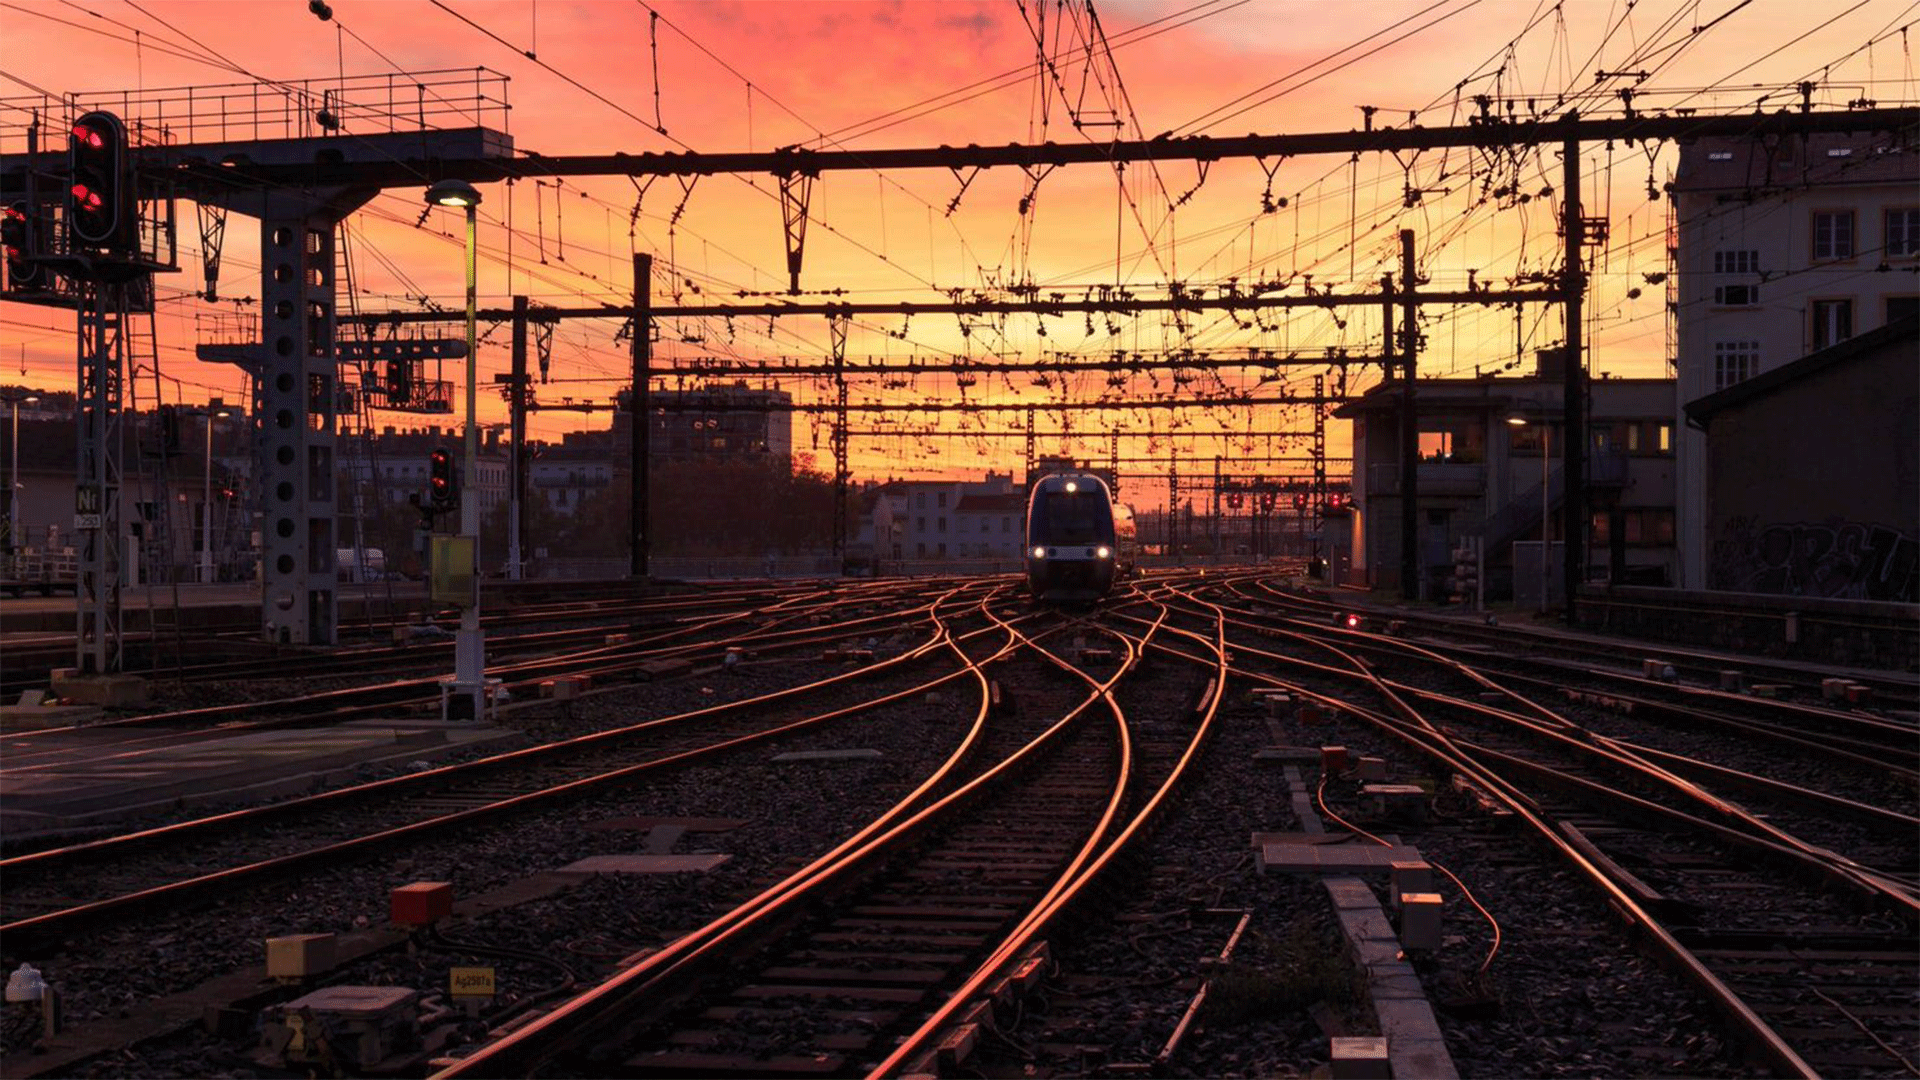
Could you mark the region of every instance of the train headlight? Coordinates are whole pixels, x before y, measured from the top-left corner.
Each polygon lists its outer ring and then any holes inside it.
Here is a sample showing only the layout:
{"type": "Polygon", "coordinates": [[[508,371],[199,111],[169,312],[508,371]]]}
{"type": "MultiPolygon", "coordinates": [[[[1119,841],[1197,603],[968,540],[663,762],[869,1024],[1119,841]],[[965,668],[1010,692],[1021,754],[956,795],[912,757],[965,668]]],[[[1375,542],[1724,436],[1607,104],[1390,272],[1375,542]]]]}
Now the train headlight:
{"type": "Polygon", "coordinates": [[[1078,490],[1076,482],[1068,481],[1065,485],[1065,491],[1068,493],[1073,493],[1078,490]]]}
{"type": "Polygon", "coordinates": [[[1031,551],[1031,556],[1037,559],[1044,558],[1046,554],[1046,550],[1044,546],[1035,546],[1031,551]]]}
{"type": "Polygon", "coordinates": [[[1095,551],[1096,558],[1105,559],[1111,557],[1112,552],[1110,548],[1106,546],[1098,546],[1095,551]]]}

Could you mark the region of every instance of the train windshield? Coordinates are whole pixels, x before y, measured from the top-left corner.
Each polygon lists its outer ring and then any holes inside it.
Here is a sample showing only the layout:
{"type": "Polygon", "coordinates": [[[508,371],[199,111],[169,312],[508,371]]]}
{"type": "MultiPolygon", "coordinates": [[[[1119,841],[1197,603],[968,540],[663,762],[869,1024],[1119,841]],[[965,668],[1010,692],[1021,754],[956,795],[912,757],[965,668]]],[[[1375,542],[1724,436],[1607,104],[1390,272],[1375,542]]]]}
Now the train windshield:
{"type": "Polygon", "coordinates": [[[1073,492],[1058,491],[1042,492],[1033,505],[1030,537],[1033,542],[1051,544],[1090,544],[1110,541],[1108,504],[1104,492],[1098,490],[1073,492]]]}

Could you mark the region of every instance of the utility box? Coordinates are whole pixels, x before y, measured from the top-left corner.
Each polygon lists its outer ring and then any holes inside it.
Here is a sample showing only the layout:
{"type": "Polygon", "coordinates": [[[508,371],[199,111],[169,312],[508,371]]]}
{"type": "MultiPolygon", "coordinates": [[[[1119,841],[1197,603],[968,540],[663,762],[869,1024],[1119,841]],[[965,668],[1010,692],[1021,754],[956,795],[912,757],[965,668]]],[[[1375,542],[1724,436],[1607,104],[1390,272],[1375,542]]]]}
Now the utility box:
{"type": "Polygon", "coordinates": [[[390,897],[390,918],[394,924],[402,926],[427,926],[451,914],[453,898],[451,882],[415,882],[392,890],[390,897]]]}
{"type": "Polygon", "coordinates": [[[300,979],[324,972],[334,967],[336,955],[334,934],[303,934],[266,939],[266,965],[268,978],[300,979]]]}

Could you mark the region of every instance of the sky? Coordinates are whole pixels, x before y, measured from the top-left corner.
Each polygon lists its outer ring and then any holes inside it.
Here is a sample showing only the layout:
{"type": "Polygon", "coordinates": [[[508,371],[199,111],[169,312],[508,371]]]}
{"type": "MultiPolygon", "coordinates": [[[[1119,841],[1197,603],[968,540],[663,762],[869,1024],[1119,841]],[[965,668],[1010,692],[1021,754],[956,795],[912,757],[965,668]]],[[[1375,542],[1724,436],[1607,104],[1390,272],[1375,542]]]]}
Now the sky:
{"type": "MultiPolygon", "coordinates": [[[[148,132],[187,142],[183,121],[336,91],[349,133],[396,126],[486,124],[540,154],[765,150],[791,145],[850,149],[1350,130],[1372,106],[1376,125],[1464,123],[1480,94],[1517,114],[1618,114],[1623,107],[1741,111],[1797,104],[1796,82],[1814,80],[1816,106],[1912,104],[1918,97],[1908,33],[1920,6],[1903,0],[1154,0],[705,3],[530,0],[334,0],[324,21],[298,0],[3,0],[0,12],[0,105],[109,95],[148,132]]],[[[960,291],[1031,285],[1072,295],[1114,284],[1148,295],[1235,282],[1361,292],[1399,268],[1399,230],[1414,230],[1419,272],[1439,289],[1557,271],[1558,147],[1495,155],[1463,151],[1148,166],[828,173],[812,186],[801,295],[926,302],[960,291]]],[[[1381,351],[1378,313],[1364,308],[1265,315],[859,318],[849,330],[848,357],[1028,360],[1138,354],[1139,371],[1115,381],[1103,373],[856,380],[850,397],[895,409],[853,419],[855,476],[959,476],[1017,465],[1024,453],[1024,414],[914,414],[904,406],[928,402],[1050,403],[1307,392],[1315,374],[1341,386],[1340,369],[1308,366],[1215,374],[1166,366],[1179,350],[1381,351]]],[[[787,291],[780,202],[769,176],[631,182],[620,177],[488,183],[480,213],[480,305],[627,303],[634,251],[654,254],[656,302],[702,304],[787,291]]],[[[1587,146],[1582,157],[1587,214],[1609,219],[1608,243],[1594,250],[1588,328],[1593,371],[1644,378],[1669,374],[1664,282],[1672,146],[1587,146]]],[[[1104,459],[1116,427],[1123,458],[1182,459],[1181,471],[1304,472],[1304,464],[1258,460],[1303,455],[1313,416],[1305,405],[1037,415],[1041,449],[1104,459]]],[[[239,370],[193,359],[217,322],[252,317],[259,270],[257,227],[236,215],[226,234],[217,302],[205,302],[194,207],[180,204],[179,273],[161,276],[152,347],[136,357],[135,404],[246,399],[239,370]]],[[[341,310],[411,310],[462,303],[461,220],[395,187],[347,219],[352,289],[341,310]]],[[[1564,333],[1558,308],[1428,308],[1421,374],[1521,373],[1564,333]]],[[[822,359],[830,346],[822,318],[663,320],[655,361],[822,359]]],[[[617,319],[564,323],[554,335],[541,403],[605,403],[624,382],[628,360],[617,319]]],[[[0,384],[72,388],[71,314],[0,303],[0,384]]],[[[605,414],[544,411],[531,421],[537,439],[607,423],[605,414]]],[[[481,383],[508,367],[507,327],[482,325],[481,383]]],[[[795,415],[794,448],[824,468],[829,444],[823,424],[795,415]]],[[[449,418],[379,410],[375,426],[445,425],[449,418]]],[[[23,111],[0,108],[0,145],[16,152],[23,111]]],[[[778,380],[804,402],[831,394],[817,378],[778,380]]],[[[1377,384],[1379,364],[1347,366],[1347,391],[1377,384]]],[[[504,405],[490,392],[479,404],[482,422],[502,422],[504,405]]],[[[1328,422],[1332,455],[1346,454],[1345,423],[1328,422]]]]}

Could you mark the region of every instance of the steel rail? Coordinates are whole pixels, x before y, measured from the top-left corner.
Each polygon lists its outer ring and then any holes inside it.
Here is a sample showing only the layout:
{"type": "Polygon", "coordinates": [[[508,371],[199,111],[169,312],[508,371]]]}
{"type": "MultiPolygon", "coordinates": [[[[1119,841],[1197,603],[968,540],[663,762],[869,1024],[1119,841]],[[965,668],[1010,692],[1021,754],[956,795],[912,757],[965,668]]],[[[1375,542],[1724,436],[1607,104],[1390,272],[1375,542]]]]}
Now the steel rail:
{"type": "MultiPolygon", "coordinates": [[[[910,698],[965,675],[962,669],[900,691],[708,745],[685,750],[482,805],[458,810],[323,846],[223,870],[0,925],[0,935],[37,940],[114,913],[162,901],[182,901],[214,889],[228,888],[242,881],[366,851],[388,843],[429,835],[453,826],[576,795],[595,788],[624,781],[653,769],[674,766],[910,698]]],[[[528,751],[518,751],[492,758],[330,792],[316,799],[327,799],[367,791],[463,768],[520,758],[528,751]]],[[[144,839],[176,827],[165,827],[97,844],[144,839]]],[[[228,821],[247,812],[238,811],[189,824],[228,821]]],[[[649,727],[698,715],[690,713],[633,726],[649,727]]],[[[742,702],[699,709],[700,714],[738,707],[742,702]]],[[[943,626],[929,652],[951,638],[943,626]]],[[[580,743],[595,736],[586,736],[537,750],[580,743]]],[[[812,690],[842,677],[837,676],[799,689],[812,690]]],[[[758,701],[787,694],[783,691],[749,700],[758,701]]],[[[280,810],[288,804],[279,804],[262,810],[280,810]]],[[[25,855],[6,864],[35,858],[25,855]]]]}
{"type": "MultiPolygon", "coordinates": [[[[1459,709],[1525,728],[1579,754],[1594,756],[1701,805],[1739,825],[1729,832],[1766,851],[1791,851],[1797,863],[1817,869],[1837,882],[1902,908],[1910,922],[1920,915],[1920,905],[1910,888],[1833,851],[1792,836],[1746,810],[1653,763],[1636,758],[1610,738],[1573,723],[1545,708],[1474,673],[1476,684],[1498,688],[1546,718],[1544,723],[1447,695],[1388,681],[1341,649],[1309,634],[1281,630],[1282,635],[1326,649],[1353,664],[1359,674],[1345,673],[1346,678],[1371,682],[1408,722],[1429,723],[1402,697],[1403,693],[1431,703],[1459,709]]],[[[1459,663],[1402,641],[1348,630],[1336,631],[1344,636],[1365,638],[1366,643],[1404,651],[1455,669],[1459,663]]],[[[1255,648],[1248,651],[1280,663],[1299,664],[1303,661],[1255,648]]],[[[1338,673],[1338,669],[1320,668],[1324,673],[1338,673]]]]}
{"type": "MultiPolygon", "coordinates": [[[[841,882],[882,855],[895,851],[1037,758],[1072,730],[1085,712],[1102,698],[1097,690],[1007,758],[933,802],[916,810],[902,805],[853,838],[748,903],[751,909],[723,915],[720,926],[702,929],[648,957],[564,1005],[434,1074],[435,1078],[529,1074],[546,1061],[622,1023],[645,1001],[659,994],[671,980],[687,975],[697,963],[722,955],[725,949],[817,890],[841,882]]],[[[995,656],[1034,639],[988,611],[988,617],[1014,637],[995,656]]]]}
{"type": "Polygon", "coordinates": [[[1200,703],[1198,724],[1177,762],[1127,824],[1074,882],[1049,903],[1037,907],[997,952],[918,1029],[906,1038],[887,1059],[868,1072],[869,1080],[893,1074],[920,1055],[976,994],[1008,965],[1018,959],[1041,933],[1081,896],[1159,813],[1183,779],[1210,737],[1226,685],[1226,656],[1223,622],[1212,642],[1190,631],[1166,624],[1168,608],[1135,589],[1142,603],[1159,605],[1161,613],[1141,636],[1122,635],[1129,648],[1128,670],[1135,666],[1152,640],[1161,630],[1192,639],[1215,654],[1212,663],[1197,658],[1194,662],[1215,672],[1200,703]]]}
{"type": "Polygon", "coordinates": [[[333,801],[432,785],[462,772],[494,767],[519,767],[548,757],[609,744],[664,727],[772,704],[873,675],[911,662],[940,647],[941,635],[938,629],[928,640],[896,657],[797,686],[787,687],[731,702],[723,702],[693,710],[455,764],[367,782],[280,803],[242,809],[67,846],[0,859],[0,874],[18,872],[83,856],[110,855],[130,845],[250,819],[260,820],[295,807],[309,810],[333,801]]]}
{"type": "Polygon", "coordinates": [[[1717,1004],[1728,1020],[1751,1040],[1756,1050],[1781,1074],[1806,1080],[1819,1080],[1819,1074],[1737,994],[1601,868],[1552,827],[1534,801],[1498,775],[1483,768],[1442,732],[1417,724],[1411,727],[1381,714],[1270,676],[1235,666],[1233,673],[1256,683],[1280,688],[1362,719],[1399,738],[1432,759],[1475,782],[1534,831],[1536,835],[1603,894],[1608,904],[1630,928],[1640,931],[1661,957],[1717,1004]]]}

